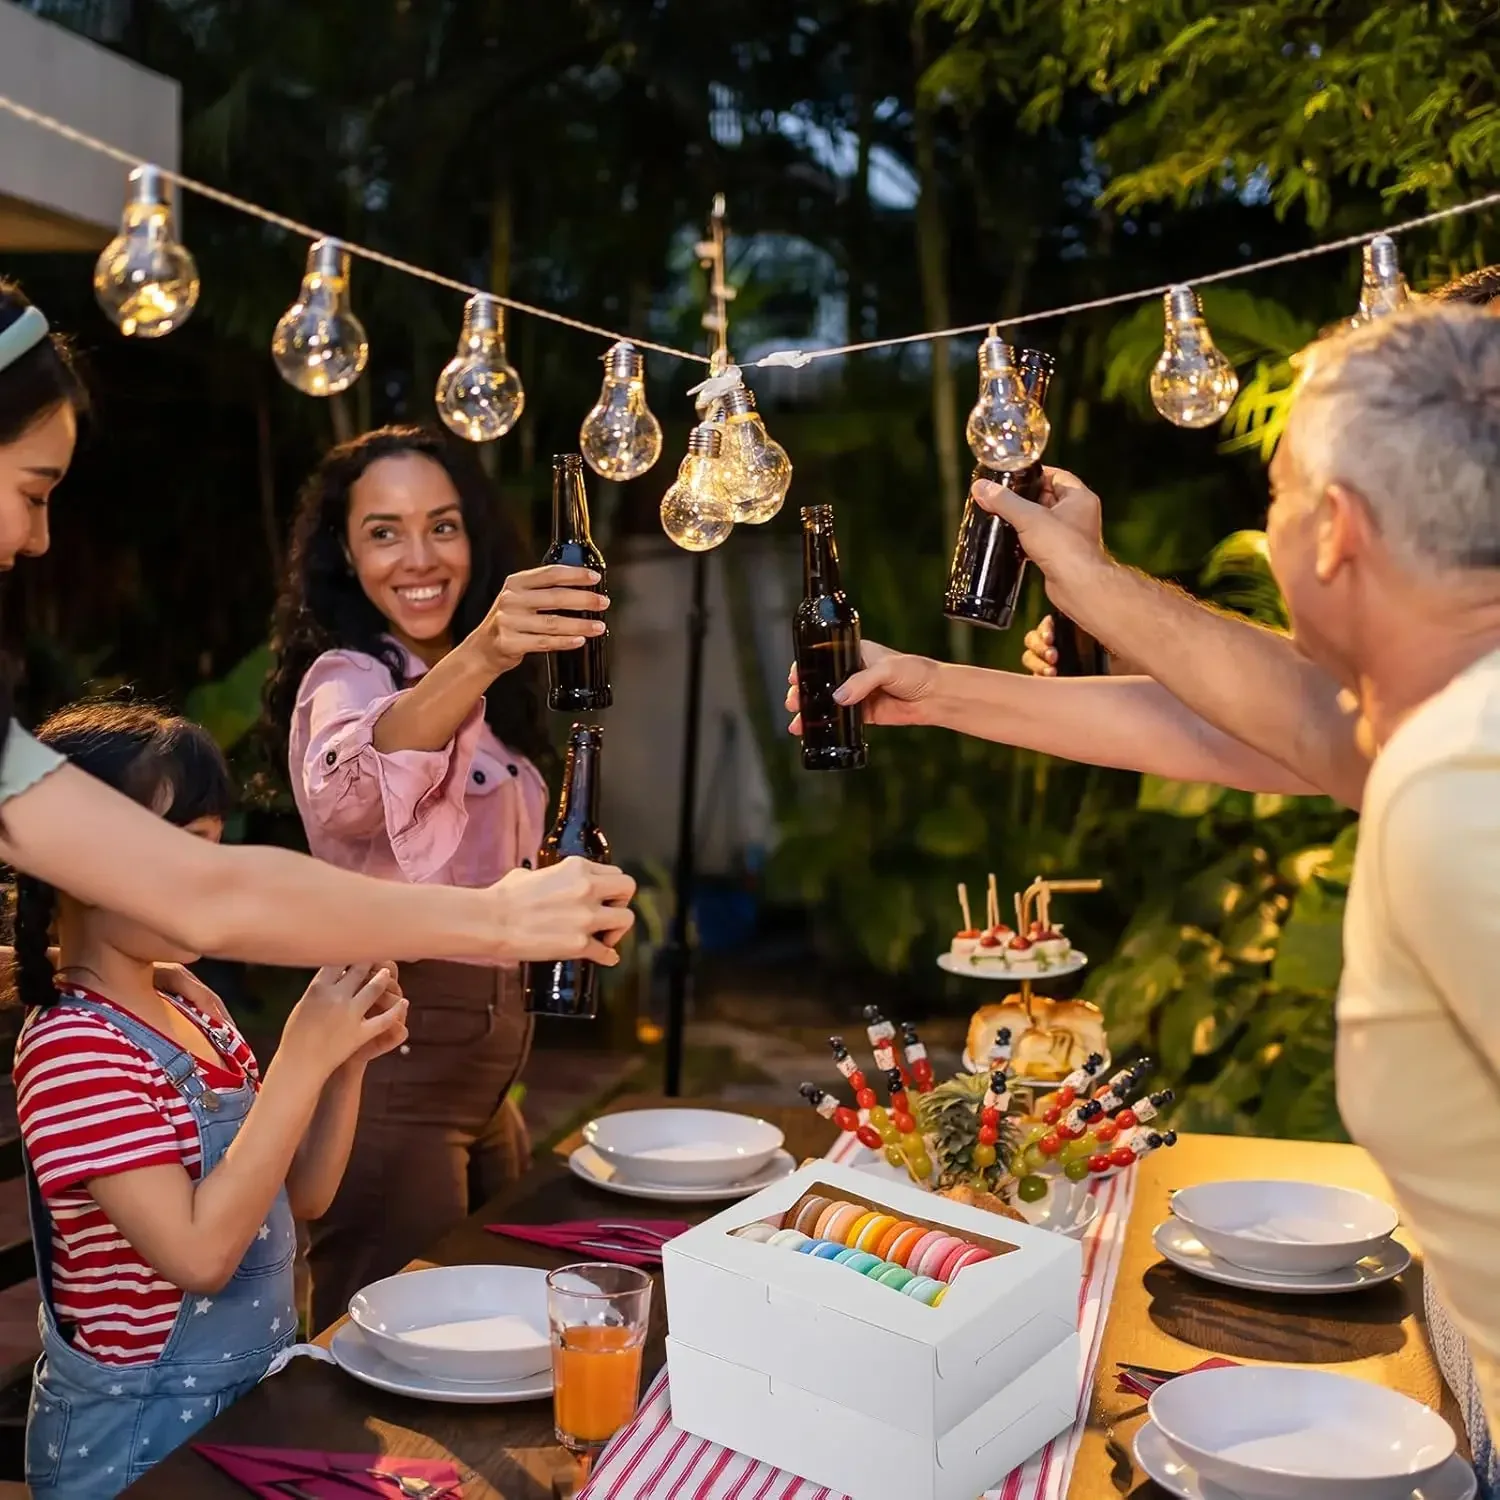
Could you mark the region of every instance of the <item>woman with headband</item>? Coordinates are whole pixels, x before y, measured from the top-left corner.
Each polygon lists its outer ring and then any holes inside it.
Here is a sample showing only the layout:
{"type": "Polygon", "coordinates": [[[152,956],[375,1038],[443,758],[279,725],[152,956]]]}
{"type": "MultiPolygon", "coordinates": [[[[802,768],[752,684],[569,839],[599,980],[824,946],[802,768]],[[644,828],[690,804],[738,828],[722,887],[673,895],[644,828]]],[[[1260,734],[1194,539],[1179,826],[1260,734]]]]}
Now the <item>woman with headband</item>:
{"type": "MultiPolygon", "coordinates": [[[[194,837],[73,767],[12,722],[10,689],[0,681],[0,859],[76,897],[146,924],[178,947],[219,956],[308,967],[377,959],[447,958],[491,963],[585,957],[608,966],[618,961],[614,948],[634,920],[628,907],[635,883],[621,871],[574,858],[545,870],[516,869],[486,888],[409,885],[362,876],[286,850],[255,846],[222,846],[194,837]]],[[[0,280],[0,571],[47,551],[49,500],[71,464],[85,392],[66,345],[14,284],[0,280]]]]}

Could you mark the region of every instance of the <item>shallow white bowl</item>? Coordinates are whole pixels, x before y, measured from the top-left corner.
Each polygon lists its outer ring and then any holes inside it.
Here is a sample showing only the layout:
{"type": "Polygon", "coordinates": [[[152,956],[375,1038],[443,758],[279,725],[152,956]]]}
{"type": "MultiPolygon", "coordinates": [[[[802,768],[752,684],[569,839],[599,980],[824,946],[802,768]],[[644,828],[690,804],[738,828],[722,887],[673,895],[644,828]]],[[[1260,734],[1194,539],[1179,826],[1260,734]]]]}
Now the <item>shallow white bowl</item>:
{"type": "Polygon", "coordinates": [[[1175,1192],[1170,1208],[1211,1252],[1242,1268],[1285,1275],[1316,1275],[1351,1265],[1374,1252],[1397,1229],[1398,1215],[1390,1205],[1363,1193],[1339,1187],[1302,1181],[1260,1180],[1204,1183],[1175,1192]]]}
{"type": "Polygon", "coordinates": [[[483,1383],[519,1380],[549,1367],[551,1357],[544,1271],[525,1267],[476,1265],[436,1268],[399,1274],[365,1287],[350,1301],[349,1316],[380,1354],[410,1370],[439,1379],[483,1383]]]}
{"type": "Polygon", "coordinates": [[[714,1187],[740,1181],[760,1171],[783,1145],[783,1132],[765,1121],[728,1112],[696,1109],[658,1109],[623,1112],[600,1117],[585,1125],[582,1138],[624,1176],[637,1183],[687,1187],[714,1187]]]}
{"type": "Polygon", "coordinates": [[[1150,1417],[1200,1476],[1260,1500],[1411,1500],[1412,1490],[1453,1456],[1457,1444],[1450,1426],[1417,1401],[1368,1382],[1312,1369],[1281,1367],[1241,1367],[1207,1370],[1162,1384],[1149,1400],[1150,1417]]]}

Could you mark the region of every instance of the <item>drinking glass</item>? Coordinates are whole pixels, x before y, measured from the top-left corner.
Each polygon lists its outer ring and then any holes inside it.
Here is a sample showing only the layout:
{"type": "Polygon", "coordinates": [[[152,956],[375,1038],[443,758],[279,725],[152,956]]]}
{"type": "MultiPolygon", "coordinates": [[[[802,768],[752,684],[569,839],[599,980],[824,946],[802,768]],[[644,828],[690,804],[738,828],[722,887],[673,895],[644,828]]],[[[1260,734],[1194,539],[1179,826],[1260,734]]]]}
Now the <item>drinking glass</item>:
{"type": "Polygon", "coordinates": [[[546,1279],[554,1379],[554,1419],[556,1440],[576,1458],[591,1463],[611,1437],[630,1421],[638,1405],[643,1345],[647,1334],[652,1286],[651,1276],[638,1269],[607,1263],[577,1263],[553,1270],[546,1279]]]}

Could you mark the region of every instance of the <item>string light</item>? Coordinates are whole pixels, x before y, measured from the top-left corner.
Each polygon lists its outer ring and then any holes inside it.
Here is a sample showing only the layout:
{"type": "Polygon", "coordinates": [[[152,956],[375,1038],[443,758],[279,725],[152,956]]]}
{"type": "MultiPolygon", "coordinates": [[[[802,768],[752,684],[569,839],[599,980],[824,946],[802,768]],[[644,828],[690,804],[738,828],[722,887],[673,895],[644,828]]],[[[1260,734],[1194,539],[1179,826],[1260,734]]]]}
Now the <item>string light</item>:
{"type": "Polygon", "coordinates": [[[434,394],[440,418],[449,429],[466,440],[477,443],[495,440],[509,432],[524,411],[525,393],[517,371],[509,364],[504,343],[504,310],[495,296],[479,293],[466,302],[457,352],[440,374],[434,394]]]}
{"type": "Polygon", "coordinates": [[[663,441],[662,428],[646,402],[643,356],[631,342],[619,341],[604,355],[605,373],[600,398],[584,419],[580,432],[580,446],[583,457],[600,477],[622,483],[646,473],[659,460],[663,441]]]}
{"type": "Polygon", "coordinates": [[[792,478],[792,465],[786,450],[769,436],[750,390],[741,384],[724,396],[720,410],[722,486],[731,498],[735,523],[762,524],[773,518],[783,506],[792,478]]]}
{"type": "Polygon", "coordinates": [[[993,328],[980,345],[978,358],[980,373],[979,395],[966,424],[967,441],[976,458],[983,464],[999,470],[1017,470],[1039,461],[1050,434],[1050,424],[1040,404],[1028,394],[1016,369],[1010,347],[993,328]]]}
{"type": "Polygon", "coordinates": [[[1362,260],[1362,279],[1358,313],[1352,321],[1358,325],[1396,312],[1409,305],[1410,297],[1405,278],[1401,272],[1395,244],[1389,235],[1381,234],[1364,245],[1362,260]]]}
{"type": "Polygon", "coordinates": [[[1189,286],[1177,285],[1166,292],[1164,349],[1150,376],[1150,394],[1157,411],[1176,426],[1199,429],[1215,424],[1227,413],[1239,389],[1239,379],[1229,359],[1216,347],[1203,316],[1199,295],[1189,286]]]}
{"type": "Polygon", "coordinates": [[[100,307],[126,337],[151,338],[162,337],[182,325],[195,307],[201,287],[194,256],[176,238],[172,212],[159,168],[141,164],[129,174],[120,232],[97,257],[92,283],[100,307]]]}
{"type": "Polygon", "coordinates": [[[365,329],[352,310],[349,291],[350,253],[340,241],[326,239],[315,242],[309,251],[299,297],[277,323],[272,340],[272,354],[281,376],[304,394],[322,397],[335,395],[349,388],[366,368],[369,350],[365,329]]]}
{"type": "Polygon", "coordinates": [[[663,529],[675,544],[687,551],[702,552],[718,546],[730,535],[734,524],[734,505],[723,484],[721,428],[705,422],[691,429],[687,451],[675,480],[662,499],[660,510],[663,529]]]}

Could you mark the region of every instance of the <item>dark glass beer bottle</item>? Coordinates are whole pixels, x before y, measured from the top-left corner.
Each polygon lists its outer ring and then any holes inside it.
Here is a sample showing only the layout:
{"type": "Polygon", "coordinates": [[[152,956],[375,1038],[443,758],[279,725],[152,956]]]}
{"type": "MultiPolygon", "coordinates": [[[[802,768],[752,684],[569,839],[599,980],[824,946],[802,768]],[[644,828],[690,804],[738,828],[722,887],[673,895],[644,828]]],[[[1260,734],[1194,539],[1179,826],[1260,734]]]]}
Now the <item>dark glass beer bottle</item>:
{"type": "MultiPolygon", "coordinates": [[[[966,499],[945,595],[944,612],[947,617],[988,628],[1003,629],[1010,627],[1023,580],[1027,560],[1015,528],[1007,521],[980,508],[970,494],[966,499]]],[[[1018,470],[997,470],[981,463],[973,469],[971,484],[982,479],[1002,485],[1029,500],[1040,499],[1043,475],[1040,461],[1018,470]]],[[[1054,357],[1038,350],[1023,349],[1015,352],[1016,369],[1028,394],[1043,405],[1055,367],[1054,357]]]]}
{"type": "MultiPolygon", "coordinates": [[[[569,454],[553,458],[553,526],[551,543],[542,560],[543,565],[561,565],[593,569],[600,577],[593,591],[608,596],[605,562],[591,535],[581,455],[569,454]]],[[[608,669],[608,620],[604,634],[586,638],[584,646],[573,650],[546,653],[549,709],[562,712],[606,710],[612,703],[608,669]]],[[[603,613],[563,611],[566,616],[589,620],[605,620],[603,613]]]]}
{"type": "Polygon", "coordinates": [[[1107,653],[1099,641],[1061,613],[1053,613],[1054,648],[1057,654],[1055,669],[1059,677],[1107,675],[1109,671],[1109,662],[1107,653]]]}
{"type": "Polygon", "coordinates": [[[863,768],[867,763],[862,706],[843,707],[834,700],[834,691],[861,667],[860,618],[841,587],[831,504],[802,508],[804,595],[795,612],[794,637],[802,720],[802,759],[805,770],[845,770],[863,768]]]}
{"type": "MultiPolygon", "coordinates": [[[[557,816],[540,849],[537,864],[542,869],[575,854],[599,863],[609,858],[609,844],[598,823],[602,726],[574,724],[571,731],[557,816]]],[[[526,1013],[590,1019],[598,1014],[598,982],[596,966],[585,959],[526,964],[524,979],[526,1013]]]]}

